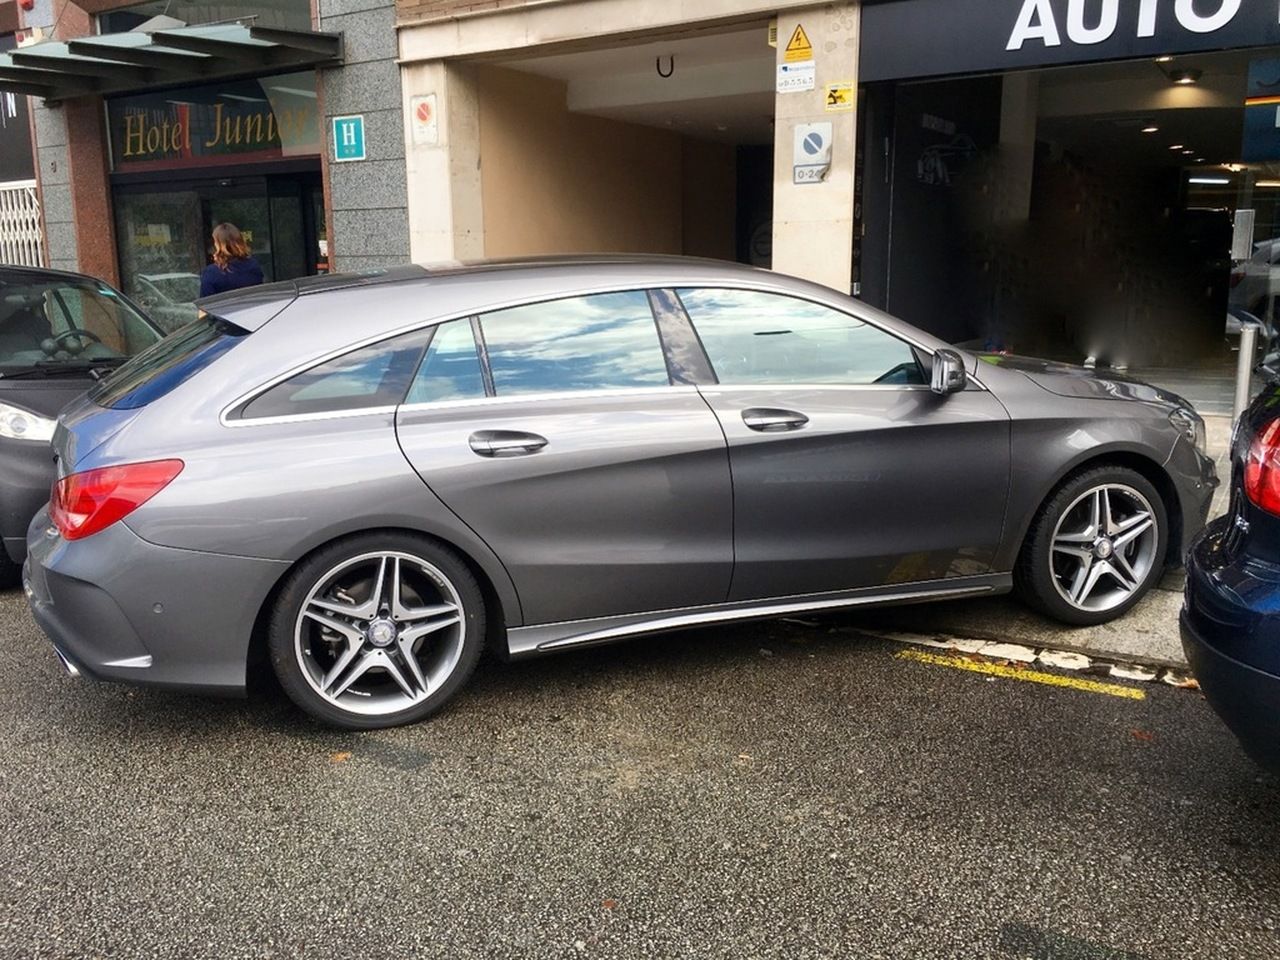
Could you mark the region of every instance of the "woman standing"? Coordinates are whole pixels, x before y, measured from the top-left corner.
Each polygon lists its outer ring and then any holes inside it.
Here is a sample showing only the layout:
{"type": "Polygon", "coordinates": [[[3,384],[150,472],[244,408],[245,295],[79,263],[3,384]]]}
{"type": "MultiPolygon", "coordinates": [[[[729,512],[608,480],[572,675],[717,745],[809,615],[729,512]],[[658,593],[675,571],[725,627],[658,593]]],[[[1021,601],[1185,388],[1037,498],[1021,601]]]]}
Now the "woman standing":
{"type": "Polygon", "coordinates": [[[200,296],[202,297],[263,283],[264,278],[261,267],[251,254],[249,247],[240,230],[233,224],[224,222],[216,226],[212,232],[213,249],[212,262],[201,272],[200,296]]]}

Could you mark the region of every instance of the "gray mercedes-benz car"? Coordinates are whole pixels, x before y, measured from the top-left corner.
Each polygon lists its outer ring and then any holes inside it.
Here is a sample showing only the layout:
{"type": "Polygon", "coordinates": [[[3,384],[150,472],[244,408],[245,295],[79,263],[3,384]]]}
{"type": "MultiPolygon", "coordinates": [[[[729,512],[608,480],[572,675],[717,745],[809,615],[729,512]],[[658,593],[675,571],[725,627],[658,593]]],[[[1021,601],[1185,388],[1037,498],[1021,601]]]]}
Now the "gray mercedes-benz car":
{"type": "Polygon", "coordinates": [[[256,664],[269,661],[288,695],[316,718],[354,728],[411,722],[434,712],[464,685],[486,643],[514,658],[701,624],[794,613],[1019,591],[1034,607],[1071,624],[1101,623],[1132,607],[1202,524],[1217,477],[1204,451],[1203,423],[1182,400],[1147,385],[1044,362],[969,355],[830,289],[775,274],[706,260],[619,257],[405,268],[268,285],[203,301],[203,317],[121,367],[60,416],[54,439],[59,475],[50,505],[30,526],[25,586],[34,614],[70,670],[93,677],[237,693],[256,664]]]}

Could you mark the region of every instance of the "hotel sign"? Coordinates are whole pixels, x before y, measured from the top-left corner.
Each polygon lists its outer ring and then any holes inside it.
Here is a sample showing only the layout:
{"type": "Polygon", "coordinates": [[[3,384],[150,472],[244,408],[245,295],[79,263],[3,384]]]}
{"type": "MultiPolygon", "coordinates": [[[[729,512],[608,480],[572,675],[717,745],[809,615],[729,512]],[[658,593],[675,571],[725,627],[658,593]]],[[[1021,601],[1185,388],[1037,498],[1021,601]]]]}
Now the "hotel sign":
{"type": "Polygon", "coordinates": [[[988,0],[967,4],[958,16],[956,0],[868,0],[862,10],[861,82],[1023,69],[1051,65],[1149,57],[1224,49],[1280,45],[1280,0],[988,0]]]}
{"type": "Polygon", "coordinates": [[[320,152],[320,129],[316,105],[314,72],[308,72],[122,97],[109,100],[107,112],[113,163],[115,171],[171,170],[315,155],[320,152]]]}

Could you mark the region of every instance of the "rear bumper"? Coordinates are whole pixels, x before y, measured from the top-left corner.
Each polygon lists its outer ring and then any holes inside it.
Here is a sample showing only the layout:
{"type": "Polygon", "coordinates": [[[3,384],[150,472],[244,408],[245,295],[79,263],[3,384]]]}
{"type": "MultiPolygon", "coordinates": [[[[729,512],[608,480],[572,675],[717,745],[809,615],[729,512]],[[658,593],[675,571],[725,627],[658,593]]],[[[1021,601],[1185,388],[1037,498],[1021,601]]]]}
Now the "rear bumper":
{"type": "Polygon", "coordinates": [[[123,522],[85,539],[68,543],[49,528],[47,512],[42,509],[31,524],[22,581],[34,618],[68,666],[86,677],[234,695],[243,695],[253,624],[268,594],[288,565],[282,562],[235,557],[156,546],[136,536],[123,522]]]}
{"type": "Polygon", "coordinates": [[[1280,773],[1280,677],[1259,670],[1224,654],[1189,625],[1185,610],[1180,618],[1182,644],[1190,666],[1211,706],[1252,757],[1265,767],[1280,773]]]}
{"type": "Polygon", "coordinates": [[[1223,547],[1228,529],[1226,518],[1214,522],[1193,545],[1188,559],[1186,597],[1179,621],[1183,648],[1208,702],[1252,756],[1265,766],[1280,772],[1280,569],[1235,555],[1223,547]]]}
{"type": "Polygon", "coordinates": [[[16,563],[21,564],[26,556],[26,534],[32,518],[50,498],[50,489],[56,474],[52,448],[46,443],[0,439],[0,535],[6,555],[16,563]]]}

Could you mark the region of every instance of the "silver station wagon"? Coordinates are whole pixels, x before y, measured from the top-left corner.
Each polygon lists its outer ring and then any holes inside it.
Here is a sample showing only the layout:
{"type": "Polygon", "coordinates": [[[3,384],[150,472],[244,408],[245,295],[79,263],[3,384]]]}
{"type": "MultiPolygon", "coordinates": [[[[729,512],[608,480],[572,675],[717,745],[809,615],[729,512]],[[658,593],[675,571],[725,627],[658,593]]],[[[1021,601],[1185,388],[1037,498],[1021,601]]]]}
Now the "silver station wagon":
{"type": "Polygon", "coordinates": [[[1144,384],[1038,361],[969,355],[832,290],[775,274],[706,260],[619,257],[405,268],[268,285],[203,301],[203,316],[117,369],[62,414],[53,439],[59,470],[50,505],[31,523],[24,580],[32,611],[70,671],[98,678],[240,694],[251,670],[269,663],[296,704],[326,722],[359,729],[415,721],[437,710],[464,685],[486,645],[514,658],[712,622],[1017,591],[1037,609],[1072,624],[1098,623],[1126,612],[1182,552],[1183,540],[1202,525],[1216,478],[1203,449],[1203,424],[1181,399],[1144,384]]]}

